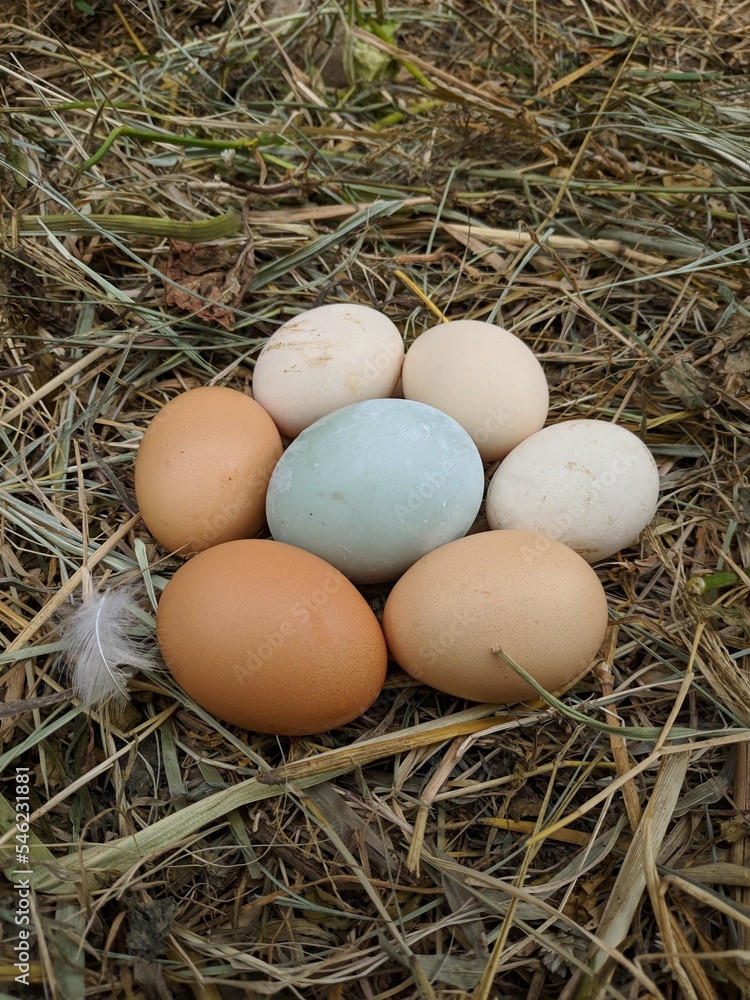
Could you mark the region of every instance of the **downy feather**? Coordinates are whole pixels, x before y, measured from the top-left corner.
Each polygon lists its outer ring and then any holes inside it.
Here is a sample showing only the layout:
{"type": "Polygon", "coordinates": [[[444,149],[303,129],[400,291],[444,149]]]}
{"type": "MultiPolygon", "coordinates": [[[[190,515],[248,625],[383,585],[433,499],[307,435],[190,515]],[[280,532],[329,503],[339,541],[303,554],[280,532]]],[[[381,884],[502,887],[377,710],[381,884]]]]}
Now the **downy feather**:
{"type": "Polygon", "coordinates": [[[137,670],[149,670],[155,667],[155,644],[148,642],[143,617],[133,588],[122,587],[89,594],[81,603],[67,610],[60,623],[61,659],[65,664],[75,696],[85,705],[100,705],[112,700],[122,703],[128,699],[127,682],[137,670]]]}

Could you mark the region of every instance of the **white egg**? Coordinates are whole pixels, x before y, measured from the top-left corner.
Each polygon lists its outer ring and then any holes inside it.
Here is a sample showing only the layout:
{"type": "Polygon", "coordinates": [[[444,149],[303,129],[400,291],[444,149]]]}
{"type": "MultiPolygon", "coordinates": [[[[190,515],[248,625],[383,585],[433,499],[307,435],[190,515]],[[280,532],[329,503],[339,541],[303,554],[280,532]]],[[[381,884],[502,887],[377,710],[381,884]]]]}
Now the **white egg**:
{"type": "Polygon", "coordinates": [[[271,416],[282,434],[292,438],[323,416],[345,406],[368,399],[387,398],[393,394],[399,379],[404,355],[403,338],[391,320],[378,310],[358,304],[336,303],[311,309],[288,321],[271,336],[258,357],[253,375],[253,395],[271,416]]]}
{"type": "Polygon", "coordinates": [[[578,419],[548,426],[524,440],[503,461],[491,481],[486,500],[486,514],[490,528],[533,531],[558,540],[572,548],[591,563],[607,558],[634,541],[653,516],[658,502],[659,476],[655,461],[645,444],[634,434],[619,425],[600,420],[578,419]]]}

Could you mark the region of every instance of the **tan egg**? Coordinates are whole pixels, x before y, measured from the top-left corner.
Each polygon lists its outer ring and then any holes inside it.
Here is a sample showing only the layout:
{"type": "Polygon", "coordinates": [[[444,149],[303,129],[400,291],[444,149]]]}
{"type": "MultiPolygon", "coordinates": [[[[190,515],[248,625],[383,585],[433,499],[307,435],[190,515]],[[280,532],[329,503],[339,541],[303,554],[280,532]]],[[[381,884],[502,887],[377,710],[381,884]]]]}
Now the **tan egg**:
{"type": "Polygon", "coordinates": [[[386,676],[387,652],[380,625],[365,599],[340,572],[313,554],[284,543],[262,539],[232,541],[201,552],[179,568],[162,593],[156,619],[157,638],[164,658],[173,676],[192,699],[220,719],[249,730],[280,735],[309,735],[342,726],[365,712],[378,696],[386,676]]]}
{"type": "Polygon", "coordinates": [[[407,351],[402,370],[403,393],[406,398],[431,405],[453,417],[472,437],[484,462],[500,460],[523,440],[543,426],[548,412],[549,392],[543,369],[530,348],[514,334],[494,324],[472,320],[456,320],[428,329],[417,338],[407,351]]]}
{"type": "Polygon", "coordinates": [[[368,306],[346,303],[334,303],[309,310],[288,321],[271,336],[258,357],[253,375],[253,395],[271,415],[282,433],[292,438],[320,418],[344,406],[370,399],[390,397],[396,389],[404,356],[404,344],[398,329],[384,314],[368,306]]]}
{"type": "Polygon", "coordinates": [[[461,698],[505,705],[537,697],[532,688],[493,650],[501,648],[551,693],[563,690],[577,679],[594,659],[604,638],[607,625],[607,602],[601,583],[590,565],[571,549],[561,543],[530,532],[498,530],[460,538],[430,552],[411,567],[394,586],[384,607],[383,628],[392,656],[405,671],[425,684],[461,698]]]}
{"type": "Polygon", "coordinates": [[[140,444],[135,465],[135,488],[137,501],[146,526],[163,548],[186,555],[226,541],[255,535],[265,523],[265,500],[269,478],[282,453],[283,447],[279,433],[271,418],[257,402],[243,393],[227,387],[201,387],[182,393],[164,406],[147,427],[140,444]]]}

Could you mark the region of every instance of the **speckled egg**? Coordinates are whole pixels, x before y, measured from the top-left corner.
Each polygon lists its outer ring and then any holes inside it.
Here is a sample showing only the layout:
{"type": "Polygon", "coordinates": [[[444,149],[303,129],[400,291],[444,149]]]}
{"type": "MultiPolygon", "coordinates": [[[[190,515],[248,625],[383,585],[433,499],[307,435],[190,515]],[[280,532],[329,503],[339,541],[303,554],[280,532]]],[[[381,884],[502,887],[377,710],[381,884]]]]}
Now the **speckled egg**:
{"type": "Polygon", "coordinates": [[[253,380],[253,395],[272,416],[282,433],[292,438],[321,417],[337,409],[362,400],[391,397],[398,382],[404,355],[403,340],[396,326],[380,311],[363,305],[348,303],[333,303],[308,310],[288,321],[271,336],[256,361],[253,380]]]}
{"type": "Polygon", "coordinates": [[[510,704],[537,697],[532,688],[493,650],[502,649],[550,693],[562,690],[576,680],[592,662],[604,638],[607,625],[607,601],[601,584],[592,567],[568,546],[534,533],[515,531],[494,531],[463,537],[430,552],[411,567],[394,586],[385,605],[382,624],[391,654],[402,668],[421,682],[454,696],[487,703],[510,704]]]}
{"type": "Polygon", "coordinates": [[[356,583],[373,583],[393,580],[426,552],[468,532],[481,505],[485,476],[479,453],[466,431],[450,417],[430,406],[400,398],[364,401],[331,413],[305,430],[287,449],[270,479],[267,501],[267,519],[273,538],[303,547],[329,561],[356,583]]]}
{"type": "Polygon", "coordinates": [[[242,392],[226,387],[213,386],[192,389],[175,397],[160,410],[147,427],[139,446],[135,466],[135,489],[137,502],[147,528],[164,549],[186,555],[229,540],[253,536],[265,523],[265,499],[269,478],[283,450],[281,438],[273,420],[258,403],[242,392]]]}
{"type": "Polygon", "coordinates": [[[156,624],[159,647],[174,678],[194,701],[218,718],[247,730],[282,735],[304,735],[323,732],[349,723],[368,709],[379,694],[385,678],[387,653],[380,625],[365,599],[340,572],[311,553],[269,539],[229,541],[200,553],[180,567],[165,588],[159,601],[156,624]]]}
{"type": "Polygon", "coordinates": [[[453,417],[470,434],[485,462],[501,459],[526,437],[543,427],[548,412],[549,394],[545,374],[539,361],[531,350],[519,337],[497,325],[475,320],[456,320],[425,330],[408,349],[402,371],[404,397],[437,407],[453,417]]]}
{"type": "Polygon", "coordinates": [[[658,503],[659,476],[656,464],[648,448],[635,434],[611,422],[589,419],[577,419],[548,426],[525,440],[507,456],[494,475],[487,493],[486,511],[489,527],[535,531],[564,542],[591,563],[607,558],[634,541],[653,517],[658,503]]]}

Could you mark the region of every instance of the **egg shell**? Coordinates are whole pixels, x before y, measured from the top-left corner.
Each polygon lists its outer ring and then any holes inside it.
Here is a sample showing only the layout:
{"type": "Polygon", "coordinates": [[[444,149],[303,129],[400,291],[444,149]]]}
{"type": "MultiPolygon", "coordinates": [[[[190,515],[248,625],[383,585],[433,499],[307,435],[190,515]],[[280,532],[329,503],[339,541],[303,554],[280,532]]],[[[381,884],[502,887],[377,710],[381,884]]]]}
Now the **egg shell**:
{"type": "Polygon", "coordinates": [[[402,375],[404,397],[437,407],[453,417],[471,436],[485,462],[498,460],[507,454],[522,440],[543,427],[548,412],[549,390],[542,366],[530,348],[514,334],[496,325],[474,320],[456,320],[428,329],[410,345],[405,358],[402,375]]]}
{"type": "Polygon", "coordinates": [[[606,633],[608,604],[601,584],[591,566],[567,546],[531,532],[497,531],[468,536],[438,548],[415,563],[392,588],[383,612],[383,628],[393,658],[409,675],[439,690],[458,697],[496,704],[510,704],[537,697],[533,690],[493,649],[501,648],[550,692],[558,692],[576,680],[594,659],[606,633]]]}
{"type": "Polygon", "coordinates": [[[177,682],[195,702],[220,719],[248,730],[281,735],[310,735],[345,725],[367,710],[379,694],[385,678],[387,657],[383,634],[374,613],[357,589],[338,571],[313,554],[269,539],[229,541],[198,554],[179,568],[162,593],[156,617],[157,640],[166,663],[177,682]]]}
{"type": "Polygon", "coordinates": [[[265,499],[269,478],[283,450],[281,437],[271,418],[257,402],[243,393],[228,387],[213,386],[191,389],[173,398],[154,417],[143,434],[135,462],[135,489],[137,502],[147,528],[164,549],[186,555],[229,540],[253,536],[265,523],[265,499]]]}
{"type": "Polygon", "coordinates": [[[288,321],[271,336],[256,361],[253,382],[253,395],[272,416],[283,434],[292,438],[323,416],[337,409],[365,399],[391,397],[399,380],[404,354],[403,340],[396,326],[382,312],[366,306],[347,303],[334,303],[309,310],[288,321]]]}
{"type": "Polygon", "coordinates": [[[267,518],[273,538],[306,548],[330,562],[358,584],[391,581],[429,550],[468,532],[480,507],[484,488],[484,471],[480,456],[468,434],[451,417],[425,404],[399,399],[361,401],[326,416],[307,429],[288,447],[270,479],[267,501],[267,518]]]}
{"type": "Polygon", "coordinates": [[[610,556],[633,542],[653,517],[658,503],[659,477],[657,466],[648,448],[637,436],[621,426],[606,421],[577,419],[548,426],[525,440],[502,462],[491,481],[486,500],[486,514],[491,528],[536,531],[564,542],[591,563],[610,556]]]}

